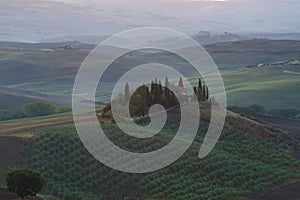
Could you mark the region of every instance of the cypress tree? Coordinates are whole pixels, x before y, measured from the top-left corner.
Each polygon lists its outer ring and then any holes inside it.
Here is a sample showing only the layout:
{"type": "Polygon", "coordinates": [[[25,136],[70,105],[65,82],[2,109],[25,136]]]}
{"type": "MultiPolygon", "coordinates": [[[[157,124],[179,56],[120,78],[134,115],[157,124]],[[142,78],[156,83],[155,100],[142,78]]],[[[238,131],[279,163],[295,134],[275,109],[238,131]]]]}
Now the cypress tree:
{"type": "Polygon", "coordinates": [[[153,99],[153,104],[155,104],[159,102],[159,85],[157,83],[157,78],[155,78],[155,82],[153,83],[152,81],[151,90],[151,91],[153,99]]]}
{"type": "Polygon", "coordinates": [[[178,85],[179,87],[184,88],[183,81],[181,77],[180,77],[178,85]]]}
{"type": "Polygon", "coordinates": [[[129,84],[127,83],[126,82],[124,94],[124,98],[125,102],[129,102],[130,98],[129,84]]]}
{"type": "Polygon", "coordinates": [[[203,93],[203,87],[202,83],[201,78],[199,78],[198,85],[198,91],[197,95],[198,101],[201,101],[203,93]]]}
{"type": "Polygon", "coordinates": [[[170,96],[171,102],[171,106],[174,106],[176,104],[175,97],[174,93],[172,92],[170,96]]]}
{"type": "Polygon", "coordinates": [[[203,85],[202,92],[202,100],[205,100],[206,96],[206,89],[205,85],[203,85]]]}
{"type": "Polygon", "coordinates": [[[162,96],[163,96],[162,84],[160,80],[159,81],[159,86],[158,84],[159,90],[159,95],[158,93],[159,103],[163,103],[161,97],[162,96]]]}
{"type": "Polygon", "coordinates": [[[155,87],[155,84],[153,80],[151,83],[151,91],[150,92],[151,102],[154,103],[155,87]]]}
{"type": "Polygon", "coordinates": [[[207,86],[206,89],[206,100],[209,100],[209,91],[207,86]]]}
{"type": "Polygon", "coordinates": [[[170,102],[170,95],[168,78],[166,76],[165,81],[165,88],[164,93],[165,101],[165,105],[167,108],[170,102]]]}
{"type": "Polygon", "coordinates": [[[192,101],[197,101],[198,97],[197,99],[198,95],[198,92],[196,87],[193,87],[194,91],[193,98],[192,96],[192,101]]]}
{"type": "Polygon", "coordinates": [[[202,83],[201,78],[199,78],[198,87],[199,90],[202,90],[202,83]]]}
{"type": "Polygon", "coordinates": [[[169,87],[169,82],[167,76],[165,79],[165,87],[169,88],[167,87],[169,87]]]}
{"type": "Polygon", "coordinates": [[[145,85],[146,89],[146,106],[149,107],[152,105],[152,99],[151,95],[149,91],[149,88],[146,86],[145,85]]]}
{"type": "Polygon", "coordinates": [[[150,91],[151,95],[155,94],[154,93],[154,82],[152,80],[151,84],[150,88],[151,86],[150,91]]]}
{"type": "Polygon", "coordinates": [[[161,96],[162,92],[162,84],[160,80],[159,81],[158,87],[159,89],[159,93],[161,96]]]}

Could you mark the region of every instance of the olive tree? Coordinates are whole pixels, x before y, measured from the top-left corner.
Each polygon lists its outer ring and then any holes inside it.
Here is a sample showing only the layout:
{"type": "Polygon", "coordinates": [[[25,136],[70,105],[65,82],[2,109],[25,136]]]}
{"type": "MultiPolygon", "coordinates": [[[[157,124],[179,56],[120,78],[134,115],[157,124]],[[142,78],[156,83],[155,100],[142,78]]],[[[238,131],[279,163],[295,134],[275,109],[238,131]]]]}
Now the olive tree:
{"type": "Polygon", "coordinates": [[[26,168],[13,168],[9,170],[6,181],[7,182],[7,186],[9,191],[15,193],[20,197],[23,199],[27,196],[34,196],[41,190],[43,186],[44,180],[41,175],[40,172],[30,169],[26,168]]]}

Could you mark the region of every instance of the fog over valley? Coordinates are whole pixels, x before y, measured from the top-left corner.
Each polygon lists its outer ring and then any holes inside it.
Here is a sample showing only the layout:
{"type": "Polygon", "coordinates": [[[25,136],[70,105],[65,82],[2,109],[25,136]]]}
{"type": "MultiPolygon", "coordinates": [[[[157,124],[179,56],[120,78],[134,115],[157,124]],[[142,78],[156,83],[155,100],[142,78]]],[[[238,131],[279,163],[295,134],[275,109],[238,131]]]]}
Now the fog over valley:
{"type": "Polygon", "coordinates": [[[297,0],[275,0],[271,1],[263,0],[228,0],[224,1],[216,0],[205,0],[201,1],[189,0],[166,0],[144,1],[131,0],[127,1],[89,0],[57,0],[53,1],[49,0],[12,0],[1,2],[0,11],[0,40],[11,41],[34,42],[47,40],[53,38],[72,35],[95,35],[100,36],[113,34],[123,30],[127,30],[131,28],[149,26],[161,27],[173,29],[189,34],[195,34],[202,30],[209,31],[215,33],[222,33],[227,32],[240,34],[259,33],[295,33],[300,32],[299,14],[300,6],[297,0]]]}

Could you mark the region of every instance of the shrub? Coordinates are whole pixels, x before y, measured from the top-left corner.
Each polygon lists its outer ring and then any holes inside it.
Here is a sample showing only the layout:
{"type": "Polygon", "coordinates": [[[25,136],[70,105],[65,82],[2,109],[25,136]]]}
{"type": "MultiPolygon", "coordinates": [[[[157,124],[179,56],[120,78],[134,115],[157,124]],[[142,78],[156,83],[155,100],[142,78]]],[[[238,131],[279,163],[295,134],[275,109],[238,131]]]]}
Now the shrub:
{"type": "Polygon", "coordinates": [[[34,196],[42,189],[44,181],[40,173],[40,172],[31,169],[25,168],[14,168],[9,171],[9,172],[6,179],[7,185],[9,191],[15,193],[20,197],[23,199],[27,196],[34,196]]]}
{"type": "Polygon", "coordinates": [[[61,113],[70,112],[72,111],[72,108],[67,106],[61,106],[63,107],[59,107],[57,111],[57,113],[61,113]]]}
{"type": "Polygon", "coordinates": [[[30,117],[46,116],[47,115],[55,114],[57,110],[57,107],[54,105],[50,103],[34,102],[35,103],[30,103],[25,105],[23,109],[24,109],[25,114],[30,117]]]}
{"type": "Polygon", "coordinates": [[[25,117],[25,115],[23,111],[24,110],[18,110],[10,109],[8,110],[4,109],[0,111],[0,120],[6,120],[17,119],[25,117]]]}

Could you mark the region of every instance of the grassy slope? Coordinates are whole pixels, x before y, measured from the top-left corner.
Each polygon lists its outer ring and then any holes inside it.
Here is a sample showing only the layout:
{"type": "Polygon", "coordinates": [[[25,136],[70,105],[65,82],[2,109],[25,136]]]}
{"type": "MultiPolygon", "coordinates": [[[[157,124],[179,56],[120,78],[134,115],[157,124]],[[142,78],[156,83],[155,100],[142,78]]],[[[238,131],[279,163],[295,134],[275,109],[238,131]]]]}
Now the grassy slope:
{"type": "Polygon", "coordinates": [[[53,103],[57,105],[69,105],[71,101],[60,97],[56,95],[44,95],[24,90],[17,90],[5,88],[0,88],[0,102],[1,102],[0,106],[0,110],[5,109],[19,109],[21,108],[28,103],[35,102],[47,102],[51,101],[53,103]]]}
{"type": "MultiPolygon", "coordinates": [[[[55,95],[58,99],[63,100],[67,99],[70,103],[70,95],[72,90],[74,78],[81,63],[90,50],[83,45],[77,46],[81,49],[53,52],[47,51],[43,51],[48,45],[51,49],[62,45],[60,44],[40,44],[32,45],[18,44],[9,45],[5,43],[0,44],[0,86],[12,89],[19,89],[25,91],[30,91],[46,95],[50,95],[49,98],[52,102],[51,96],[55,95]],[[16,48],[20,45],[20,49],[16,48]]],[[[300,49],[300,42],[296,41],[281,41],[259,40],[249,40],[251,41],[229,42],[209,45],[205,46],[206,50],[210,53],[221,70],[230,70],[240,68],[252,64],[264,62],[269,63],[298,57],[300,49]]],[[[127,59],[128,64],[138,63],[142,62],[139,57],[134,55],[127,59]]],[[[143,59],[148,59],[161,60],[165,59],[167,55],[154,55],[144,57],[143,59]]],[[[109,48],[107,53],[117,53],[116,49],[109,48]]],[[[169,59],[175,64],[185,66],[180,61],[176,62],[172,59],[169,59]]],[[[11,102],[16,105],[21,104],[25,101],[20,98],[20,102],[11,102]]],[[[116,70],[111,72],[112,76],[118,74],[118,65],[116,70]]],[[[122,63],[121,68],[126,67],[122,63]]],[[[188,74],[188,70],[182,69],[188,74]]],[[[106,77],[107,81],[112,78],[106,77]]],[[[8,99],[5,95],[3,99],[8,99]]],[[[11,107],[10,104],[5,107],[11,107]]]]}
{"type": "MultiPolygon", "coordinates": [[[[268,68],[256,69],[246,69],[233,72],[224,73],[223,76],[226,88],[228,99],[229,105],[237,105],[239,106],[253,104],[257,104],[265,106],[267,108],[294,107],[300,107],[300,101],[298,92],[300,91],[300,80],[299,75],[293,74],[284,73],[281,68],[272,67],[268,68]]],[[[295,68],[300,68],[300,66],[296,66],[295,68]]]]}
{"type": "MultiPolygon", "coordinates": [[[[261,105],[269,109],[272,108],[286,108],[293,107],[300,108],[300,100],[299,96],[300,86],[300,75],[296,74],[289,73],[283,72],[287,69],[293,72],[297,72],[300,68],[300,65],[295,65],[293,66],[289,65],[287,66],[271,66],[260,68],[255,68],[251,69],[245,68],[238,70],[227,72],[222,73],[223,78],[227,96],[227,101],[228,105],[244,106],[247,105],[256,104],[261,105]]],[[[192,85],[197,85],[198,77],[189,79],[192,85]]]]}
{"type": "MultiPolygon", "coordinates": [[[[246,69],[242,69],[234,71],[226,72],[222,74],[224,81],[229,105],[234,105],[241,106],[253,104],[257,104],[265,106],[267,108],[277,108],[300,107],[300,101],[298,93],[300,90],[300,80],[298,74],[286,73],[285,74],[284,69],[277,67],[265,67],[267,68],[246,69]]],[[[3,99],[1,107],[11,106],[17,104],[21,105],[33,101],[46,101],[48,97],[48,100],[61,105],[66,104],[71,100],[63,100],[58,98],[54,98],[50,96],[29,98],[23,95],[11,96],[7,94],[5,95],[0,95],[0,100],[3,99]]],[[[102,104],[109,101],[110,92],[112,89],[109,84],[105,83],[102,86],[101,94],[98,94],[97,100],[102,104]]],[[[60,86],[48,85],[45,82],[45,87],[40,85],[33,85],[27,84],[23,86],[19,85],[17,87],[23,88],[32,87],[41,92],[47,88],[49,92],[57,90],[60,86]]],[[[295,72],[299,71],[300,65],[295,66],[287,66],[286,69],[295,72]]],[[[192,84],[197,85],[197,79],[191,79],[192,84]]],[[[58,91],[64,91],[63,89],[58,91]]]]}

